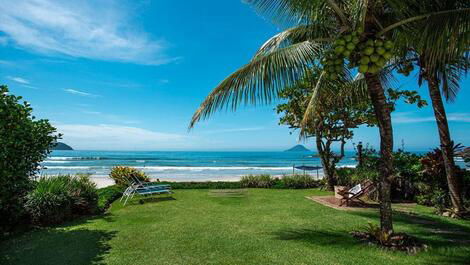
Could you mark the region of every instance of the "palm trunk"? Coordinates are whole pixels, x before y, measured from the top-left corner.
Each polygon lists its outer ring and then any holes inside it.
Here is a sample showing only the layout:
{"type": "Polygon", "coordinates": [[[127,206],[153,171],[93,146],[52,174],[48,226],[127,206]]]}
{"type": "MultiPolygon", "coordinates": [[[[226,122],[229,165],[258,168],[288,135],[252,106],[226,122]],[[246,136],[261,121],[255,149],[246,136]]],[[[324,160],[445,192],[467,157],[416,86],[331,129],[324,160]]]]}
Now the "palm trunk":
{"type": "Polygon", "coordinates": [[[453,157],[453,143],[451,139],[446,114],[441,95],[438,82],[435,78],[427,78],[428,86],[439,134],[441,147],[446,173],[447,180],[452,204],[457,213],[462,213],[464,210],[461,187],[462,181],[460,177],[456,173],[455,163],[453,157]]]}
{"type": "Polygon", "coordinates": [[[380,208],[381,231],[387,233],[393,233],[392,213],[391,202],[391,179],[393,175],[393,133],[391,119],[391,109],[387,102],[382,85],[377,75],[373,74],[366,74],[365,76],[369,94],[373,105],[378,124],[380,135],[380,144],[381,164],[379,169],[380,181],[379,186],[380,208]]]}

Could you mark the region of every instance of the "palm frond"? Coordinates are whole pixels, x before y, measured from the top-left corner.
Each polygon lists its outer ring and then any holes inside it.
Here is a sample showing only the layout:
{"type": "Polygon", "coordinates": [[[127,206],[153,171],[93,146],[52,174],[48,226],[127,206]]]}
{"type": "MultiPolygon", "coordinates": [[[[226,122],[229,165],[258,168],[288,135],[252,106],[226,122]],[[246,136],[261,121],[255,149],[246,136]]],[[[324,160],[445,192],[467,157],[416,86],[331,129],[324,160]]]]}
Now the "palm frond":
{"type": "Polygon", "coordinates": [[[200,106],[193,116],[190,123],[189,128],[192,128],[199,121],[208,117],[216,111],[222,109],[228,109],[235,111],[240,104],[268,104],[278,97],[279,90],[286,86],[292,85],[301,78],[306,69],[319,57],[320,48],[318,44],[310,41],[305,41],[275,51],[252,61],[232,74],[220,83],[209,95],[200,106]]]}
{"type": "Polygon", "coordinates": [[[309,24],[320,21],[328,18],[330,22],[335,20],[340,23],[340,26],[347,27],[351,26],[342,0],[247,0],[245,2],[253,6],[260,15],[270,18],[275,24],[282,26],[288,25],[288,27],[296,25],[309,24]]]}
{"type": "Polygon", "coordinates": [[[306,25],[302,25],[291,28],[277,34],[264,43],[256,53],[253,58],[254,61],[261,56],[264,56],[278,49],[286,47],[290,45],[305,41],[320,42],[327,42],[331,41],[334,33],[334,29],[325,26],[317,23],[316,24],[306,25]]]}

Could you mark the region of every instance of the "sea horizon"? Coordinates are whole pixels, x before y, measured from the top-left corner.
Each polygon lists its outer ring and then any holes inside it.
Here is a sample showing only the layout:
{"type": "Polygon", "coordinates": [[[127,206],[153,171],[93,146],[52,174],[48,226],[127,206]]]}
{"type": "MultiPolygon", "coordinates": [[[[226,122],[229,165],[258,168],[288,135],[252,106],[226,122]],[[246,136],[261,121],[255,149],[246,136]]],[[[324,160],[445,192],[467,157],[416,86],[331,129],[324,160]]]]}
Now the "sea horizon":
{"type": "MultiPolygon", "coordinates": [[[[88,174],[95,178],[107,178],[112,167],[117,166],[127,166],[136,168],[145,172],[150,178],[171,181],[235,181],[246,175],[268,174],[274,176],[280,176],[295,173],[305,173],[301,170],[293,170],[293,166],[314,166],[321,167],[321,162],[314,151],[291,152],[281,151],[124,151],[70,150],[65,151],[54,150],[41,164],[40,175],[79,174],[88,174]]],[[[357,163],[355,159],[356,151],[346,151],[343,159],[338,163],[338,167],[355,167],[357,163]]],[[[324,172],[320,169],[308,173],[321,178],[324,172]]],[[[466,166],[458,157],[456,161],[459,166],[466,166]]],[[[426,153],[428,151],[409,151],[418,154],[426,153]]]]}

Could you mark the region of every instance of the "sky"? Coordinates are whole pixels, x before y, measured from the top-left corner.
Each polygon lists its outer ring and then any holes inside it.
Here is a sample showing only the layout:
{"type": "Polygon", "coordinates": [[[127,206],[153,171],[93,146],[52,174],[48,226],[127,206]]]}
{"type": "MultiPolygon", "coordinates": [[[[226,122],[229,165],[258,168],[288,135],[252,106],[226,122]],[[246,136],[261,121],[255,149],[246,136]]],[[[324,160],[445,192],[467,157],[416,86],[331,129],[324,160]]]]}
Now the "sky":
{"type": "MultiPolygon", "coordinates": [[[[284,150],[298,143],[298,133],[278,124],[279,116],[274,112],[275,105],[241,107],[237,112],[220,112],[188,131],[188,124],[193,113],[212,89],[228,75],[248,62],[257,49],[268,39],[281,30],[259,15],[241,0],[160,1],[100,0],[87,1],[33,0],[2,0],[0,7],[0,83],[8,85],[12,93],[20,95],[32,105],[36,117],[47,119],[63,134],[63,141],[78,150],[223,150],[232,151],[247,150],[270,151],[284,150]]],[[[437,130],[430,105],[422,109],[400,103],[393,115],[395,145],[410,150],[428,150],[439,145],[437,130]]],[[[461,82],[462,88],[456,101],[446,105],[452,136],[455,142],[470,146],[469,78],[461,82]]],[[[354,138],[346,147],[352,149],[352,142],[362,141],[378,148],[379,141],[378,128],[361,128],[356,129],[354,138]]],[[[417,89],[425,100],[428,94],[426,86],[418,87],[415,75],[398,79],[402,89],[417,89]]],[[[301,143],[314,150],[314,145],[311,139],[301,143]]]]}

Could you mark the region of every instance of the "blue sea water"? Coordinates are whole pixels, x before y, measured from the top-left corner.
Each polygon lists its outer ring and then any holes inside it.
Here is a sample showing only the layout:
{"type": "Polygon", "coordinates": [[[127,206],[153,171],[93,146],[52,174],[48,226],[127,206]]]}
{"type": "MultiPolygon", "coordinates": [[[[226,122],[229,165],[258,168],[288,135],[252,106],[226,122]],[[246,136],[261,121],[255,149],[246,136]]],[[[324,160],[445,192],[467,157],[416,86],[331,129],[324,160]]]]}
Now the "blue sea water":
{"type": "MultiPolygon", "coordinates": [[[[144,171],[153,178],[158,178],[162,180],[188,181],[215,180],[235,180],[244,175],[251,174],[267,174],[276,175],[291,174],[293,165],[321,166],[320,160],[311,152],[216,152],[172,151],[168,152],[160,151],[156,152],[108,151],[53,151],[50,155],[42,164],[41,175],[88,173],[98,177],[104,177],[108,175],[111,168],[118,165],[135,167],[144,171]]],[[[348,152],[338,166],[354,167],[356,163],[353,152],[348,152]]],[[[315,176],[317,172],[309,172],[315,176]]],[[[320,177],[322,173],[320,169],[319,173],[320,177]]]]}
{"type": "MultiPolygon", "coordinates": [[[[88,173],[97,176],[107,176],[112,167],[119,165],[135,167],[144,171],[150,176],[154,178],[173,180],[221,180],[236,179],[243,175],[252,174],[263,174],[280,175],[292,173],[293,165],[321,166],[320,161],[312,152],[188,152],[180,151],[162,152],[164,151],[154,152],[108,151],[53,151],[50,155],[42,164],[41,174],[53,175],[62,174],[88,173]]],[[[353,157],[354,153],[350,153],[341,161],[340,166],[354,166],[356,163],[353,157]]],[[[316,175],[317,171],[312,173],[316,175]]]]}

